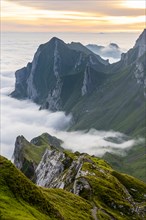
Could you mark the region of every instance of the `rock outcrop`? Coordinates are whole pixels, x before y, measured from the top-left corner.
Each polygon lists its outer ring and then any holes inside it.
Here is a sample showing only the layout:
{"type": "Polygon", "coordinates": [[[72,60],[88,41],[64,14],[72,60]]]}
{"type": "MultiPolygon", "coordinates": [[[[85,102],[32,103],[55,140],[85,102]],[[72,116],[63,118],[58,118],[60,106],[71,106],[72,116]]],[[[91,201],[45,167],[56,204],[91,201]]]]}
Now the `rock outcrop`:
{"type": "MultiPolygon", "coordinates": [[[[78,152],[73,153],[62,148],[57,146],[50,146],[46,139],[48,137],[47,133],[37,137],[37,142],[33,141],[28,145],[22,145],[23,142],[27,143],[23,136],[16,139],[16,145],[14,155],[14,161],[16,166],[20,169],[20,163],[21,162],[17,163],[18,153],[20,158],[23,158],[23,154],[28,163],[30,162],[36,164],[34,172],[35,178],[33,180],[37,185],[48,188],[57,188],[65,190],[77,195],[83,198],[92,204],[93,208],[91,213],[98,218],[101,219],[101,216],[106,216],[110,219],[145,219],[145,207],[143,202],[146,200],[146,185],[142,182],[135,178],[131,176],[114,171],[105,161],[99,158],[85,154],[81,154],[78,152]],[[21,146],[17,143],[18,139],[21,146]],[[45,149],[44,147],[44,143],[46,143],[45,149]],[[40,143],[40,146],[37,144],[40,143]]],[[[24,164],[24,159],[21,166],[21,171],[31,179],[28,175],[29,165],[27,167],[24,171],[22,168],[24,164]]]]}

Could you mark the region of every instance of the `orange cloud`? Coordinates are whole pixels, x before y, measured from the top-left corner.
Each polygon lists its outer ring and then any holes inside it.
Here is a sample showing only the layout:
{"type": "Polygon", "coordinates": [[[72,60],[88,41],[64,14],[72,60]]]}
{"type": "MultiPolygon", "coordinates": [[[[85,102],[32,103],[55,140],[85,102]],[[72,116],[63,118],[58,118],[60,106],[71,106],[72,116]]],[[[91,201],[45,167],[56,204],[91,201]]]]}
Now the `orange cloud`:
{"type": "MultiPolygon", "coordinates": [[[[2,8],[1,12],[2,28],[3,31],[25,31],[27,28],[27,31],[48,31],[48,29],[51,31],[66,31],[85,32],[110,31],[110,32],[122,30],[141,31],[141,27],[145,28],[144,27],[145,20],[145,16],[142,10],[143,5],[140,5],[138,10],[130,8],[129,2],[137,2],[132,0],[126,0],[108,1],[112,4],[107,4],[107,1],[87,1],[86,8],[83,4],[83,8],[85,8],[85,11],[80,10],[81,6],[80,4],[77,8],[77,3],[86,1],[82,0],[75,1],[74,6],[72,9],[69,7],[69,1],[68,4],[68,8],[63,10],[62,7],[63,2],[67,2],[65,1],[28,1],[24,1],[25,5],[22,4],[23,1],[2,0],[1,3],[2,8]],[[51,9],[51,3],[54,8],[53,10],[46,7],[38,7],[38,5],[44,5],[49,4],[51,9]],[[36,2],[37,7],[36,8],[34,2],[36,2]],[[138,13],[133,14],[136,10],[138,13]],[[95,10],[95,6],[97,7],[97,11],[95,10]],[[140,25],[138,29],[137,23],[140,25]],[[56,2],[58,2],[58,7],[56,3],[56,2]],[[89,8],[87,10],[87,4],[89,8]],[[125,15],[123,12],[125,9],[125,15]],[[94,5],[94,10],[92,9],[94,5]],[[129,14],[127,13],[129,9],[129,14]],[[117,14],[119,11],[119,15],[117,14]]],[[[73,1],[70,2],[72,6],[73,1]]]]}

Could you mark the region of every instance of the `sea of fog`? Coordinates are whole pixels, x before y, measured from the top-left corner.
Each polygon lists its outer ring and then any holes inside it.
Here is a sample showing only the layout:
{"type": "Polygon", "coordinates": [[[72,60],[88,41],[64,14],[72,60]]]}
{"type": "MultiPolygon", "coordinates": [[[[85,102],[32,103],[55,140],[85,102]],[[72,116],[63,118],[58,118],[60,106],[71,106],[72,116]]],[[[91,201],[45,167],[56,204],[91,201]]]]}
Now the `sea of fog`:
{"type": "Polygon", "coordinates": [[[76,41],[85,44],[93,43],[100,45],[106,45],[111,42],[116,43],[124,50],[127,50],[134,45],[139,33],[133,34],[128,33],[108,34],[98,33],[100,34],[69,34],[41,33],[2,33],[1,36],[1,87],[0,93],[1,93],[1,146],[1,154],[10,159],[12,158],[16,137],[21,134],[29,140],[45,132],[55,136],[63,140],[64,142],[63,147],[76,151],[84,152],[96,155],[101,156],[106,152],[114,152],[118,153],[130,148],[142,140],[129,140],[125,141],[125,136],[119,132],[111,131],[98,131],[92,128],[89,132],[85,131],[68,132],[67,130],[69,127],[72,119],[72,115],[67,115],[63,112],[55,112],[55,113],[45,110],[39,111],[39,106],[28,100],[20,101],[12,98],[8,95],[14,90],[15,82],[15,71],[24,66],[31,61],[36,50],[39,45],[48,41],[54,36],[56,36],[62,39],[66,42],[76,41]],[[110,136],[120,140],[119,144],[108,141],[110,136]]]}

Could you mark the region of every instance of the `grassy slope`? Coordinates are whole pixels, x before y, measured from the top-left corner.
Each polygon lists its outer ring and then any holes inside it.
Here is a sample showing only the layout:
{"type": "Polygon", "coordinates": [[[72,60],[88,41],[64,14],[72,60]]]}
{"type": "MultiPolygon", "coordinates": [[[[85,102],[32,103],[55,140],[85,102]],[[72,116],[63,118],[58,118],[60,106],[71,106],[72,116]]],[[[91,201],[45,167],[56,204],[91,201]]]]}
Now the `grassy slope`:
{"type": "MultiPolygon", "coordinates": [[[[135,217],[135,213],[134,216],[131,212],[132,206],[125,198],[128,196],[124,193],[124,189],[123,186],[113,174],[114,172],[112,168],[105,162],[101,159],[94,157],[90,157],[89,155],[85,154],[85,158],[86,158],[83,164],[82,170],[86,172],[87,171],[89,171],[89,175],[87,175],[85,179],[87,180],[90,185],[92,189],[92,191],[83,191],[80,195],[84,198],[88,200],[94,205],[99,208],[98,209],[97,215],[99,219],[113,217],[120,220],[120,219],[131,219],[135,217]],[[113,206],[116,206],[116,212],[113,208],[113,206]],[[120,213],[121,211],[123,214],[123,218],[122,217],[120,213]],[[123,206],[122,208],[118,208],[118,206],[123,206]],[[90,175],[90,173],[92,174],[94,175],[90,175]]],[[[69,161],[76,160],[81,155],[77,153],[75,154],[69,151],[64,151],[67,157],[71,159],[68,160],[69,165],[66,168],[68,169],[70,165],[71,165],[69,161]]],[[[143,188],[143,194],[146,190],[145,184],[140,181],[136,180],[133,178],[132,181],[131,188],[135,188],[135,185],[140,185],[138,186],[143,188]]],[[[48,189],[44,191],[49,193],[49,195],[52,195],[51,200],[52,202],[54,199],[54,205],[58,200],[58,202],[57,206],[60,206],[60,199],[52,194],[55,191],[52,189],[48,189]]],[[[42,144],[42,137],[45,138],[44,135],[40,135],[38,139],[40,144],[42,144]]],[[[132,177],[125,175],[123,180],[127,179],[131,179],[132,177]]],[[[67,186],[66,190],[70,190],[72,188],[72,184],[69,186],[67,186]]],[[[66,202],[64,200],[64,203],[66,207],[69,202],[68,198],[66,202]]],[[[69,212],[68,207],[67,209],[67,213],[69,212]]],[[[63,190],[62,193],[62,197],[64,197],[63,194],[63,190]]],[[[138,215],[136,218],[139,219],[138,215]]],[[[46,142],[44,138],[44,142],[46,142]]],[[[117,173],[119,176],[121,175],[117,173]]],[[[63,212],[64,214],[64,210],[62,210],[63,212]]],[[[141,203],[143,200],[142,198],[141,203]]]]}
{"type": "Polygon", "coordinates": [[[64,192],[63,190],[59,189],[50,189],[46,190],[36,186],[29,180],[18,170],[14,166],[11,162],[0,156],[0,216],[2,220],[46,220],[64,219],[68,220],[68,219],[72,220],[81,219],[90,220],[92,219],[91,214],[91,210],[92,206],[82,198],[68,192],[64,192]],[[70,214],[70,217],[67,215],[70,214]]]}
{"type": "Polygon", "coordinates": [[[10,162],[5,159],[1,157],[0,158],[0,207],[1,219],[25,219],[36,220],[34,219],[50,220],[52,215],[53,217],[55,213],[55,211],[53,208],[49,203],[45,197],[43,197],[41,191],[24,176],[23,176],[21,172],[14,167],[10,162]],[[48,213],[48,217],[46,216],[48,213]]]}
{"type": "MultiPolygon", "coordinates": [[[[102,160],[97,158],[90,157],[88,158],[92,160],[93,164],[86,162],[83,165],[83,169],[87,170],[91,173],[96,175],[87,175],[86,178],[92,188],[92,192],[88,198],[89,200],[94,202],[94,204],[98,207],[97,216],[100,219],[110,219],[111,216],[115,219],[124,220],[138,219],[141,220],[145,218],[132,213],[132,204],[129,199],[129,195],[131,195],[131,201],[133,200],[140,207],[144,205],[146,201],[144,195],[146,192],[146,185],[139,180],[131,176],[124,174],[119,173],[113,170],[107,163],[102,160]]],[[[85,191],[82,195],[84,196],[85,191]]]]}
{"type": "Polygon", "coordinates": [[[105,86],[99,87],[91,96],[87,96],[82,99],[76,104],[72,110],[76,118],[78,114],[78,119],[77,123],[73,127],[73,129],[84,129],[95,128],[101,130],[107,130],[112,129],[123,132],[129,135],[134,135],[140,134],[144,136],[144,132],[145,124],[144,120],[145,114],[145,107],[143,95],[143,90],[140,85],[136,85],[136,81],[133,77],[133,68],[129,67],[120,73],[115,73],[111,74],[104,85],[105,86]]]}
{"type": "MultiPolygon", "coordinates": [[[[137,207],[144,206],[144,194],[146,194],[146,185],[142,182],[130,176],[116,172],[104,161],[98,158],[92,157],[88,155],[85,155],[86,158],[81,169],[89,172],[85,178],[90,185],[91,189],[90,191],[86,190],[82,191],[80,197],[61,189],[47,189],[36,186],[29,180],[18,170],[14,166],[11,162],[0,156],[0,214],[2,220],[53,220],[57,219],[72,220],[92,220],[93,218],[90,210],[95,206],[97,207],[97,216],[99,220],[105,219],[128,220],[135,219],[140,220],[145,218],[140,218],[136,213],[132,213],[132,206],[128,199],[127,189],[131,195],[134,202],[138,203],[137,207]]],[[[74,156],[66,152],[68,156],[74,156]]],[[[81,176],[77,181],[80,181],[81,176]]]]}
{"type": "Polygon", "coordinates": [[[36,143],[34,144],[30,142],[28,142],[23,136],[23,143],[20,144],[23,144],[23,149],[22,147],[23,152],[22,153],[26,160],[31,161],[38,165],[46,149],[51,149],[51,148],[53,144],[53,148],[61,150],[62,149],[61,146],[62,141],[58,139],[55,137],[49,135],[50,134],[44,133],[38,137],[34,138],[33,141],[34,139],[36,143]],[[49,136],[49,138],[47,137],[49,136]]]}
{"type": "Polygon", "coordinates": [[[58,189],[43,189],[44,193],[48,196],[48,198],[51,202],[59,211],[64,218],[65,219],[70,220],[75,219],[73,220],[80,219],[85,220],[92,219],[91,213],[92,205],[80,197],[73,194],[64,190],[58,189]]]}
{"type": "Polygon", "coordinates": [[[106,153],[103,158],[111,164],[113,168],[121,172],[123,172],[129,174],[146,182],[146,150],[145,145],[140,145],[136,146],[135,146],[128,151],[126,155],[126,156],[115,155],[110,153],[106,153]]]}

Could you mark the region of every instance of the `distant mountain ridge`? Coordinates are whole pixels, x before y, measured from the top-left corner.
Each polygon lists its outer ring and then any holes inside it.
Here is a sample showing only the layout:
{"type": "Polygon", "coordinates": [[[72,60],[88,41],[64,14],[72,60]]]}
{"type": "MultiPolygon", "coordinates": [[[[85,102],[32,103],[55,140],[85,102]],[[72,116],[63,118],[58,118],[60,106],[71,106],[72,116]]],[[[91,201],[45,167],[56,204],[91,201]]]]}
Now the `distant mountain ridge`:
{"type": "Polygon", "coordinates": [[[71,129],[77,130],[80,129],[88,129],[92,128],[106,130],[113,129],[132,135],[144,135],[144,128],[145,130],[144,119],[145,115],[144,110],[144,105],[146,93],[146,71],[145,56],[146,52],[145,47],[146,30],[144,30],[133,48],[128,51],[127,53],[123,54],[120,61],[111,65],[106,61],[96,55],[81,44],[77,43],[66,44],[57,38],[53,38],[48,42],[40,46],[37,51],[32,62],[25,67],[17,71],[16,72],[16,80],[15,89],[10,96],[20,99],[30,99],[40,105],[40,109],[48,109],[54,111],[62,110],[73,115],[73,124],[71,129]]]}

